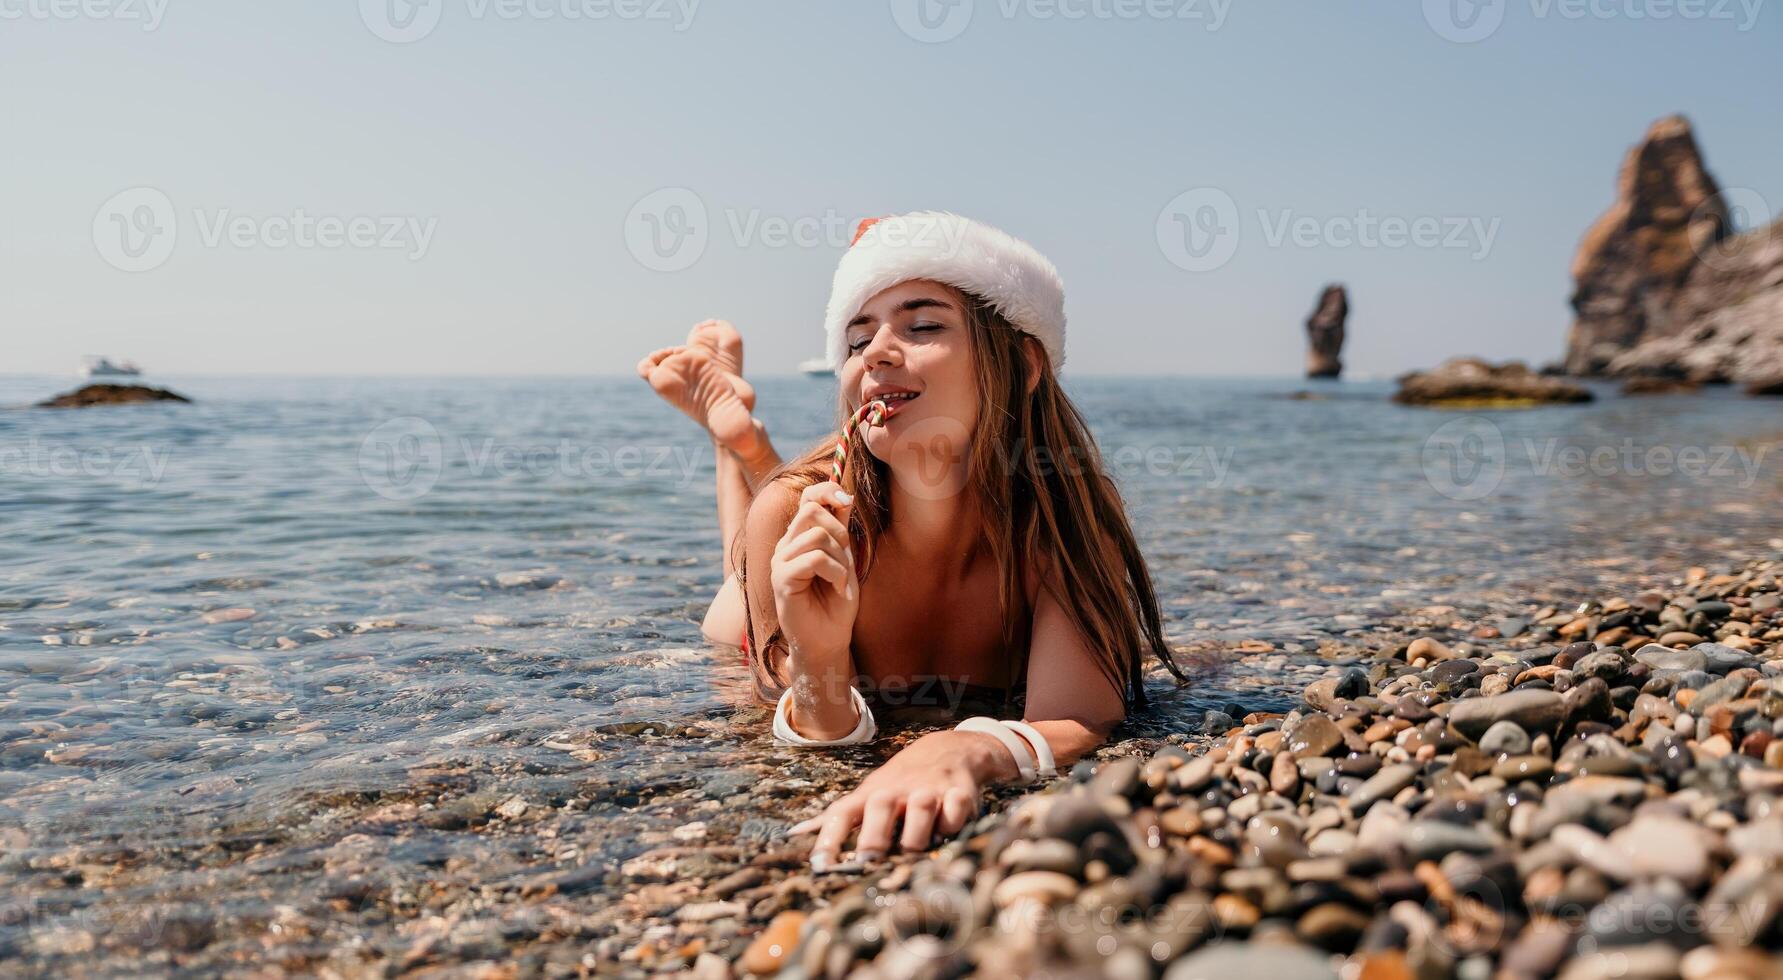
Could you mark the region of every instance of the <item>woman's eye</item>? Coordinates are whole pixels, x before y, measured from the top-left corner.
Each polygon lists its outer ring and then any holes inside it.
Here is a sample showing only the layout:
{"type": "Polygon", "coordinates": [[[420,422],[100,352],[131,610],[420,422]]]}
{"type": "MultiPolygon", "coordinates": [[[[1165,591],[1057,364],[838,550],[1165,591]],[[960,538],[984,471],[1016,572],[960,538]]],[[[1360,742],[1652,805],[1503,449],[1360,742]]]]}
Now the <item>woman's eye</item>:
{"type": "Polygon", "coordinates": [[[944,329],[944,325],[937,323],[921,322],[912,325],[913,332],[928,332],[937,331],[944,329]]]}
{"type": "Polygon", "coordinates": [[[848,351],[857,353],[865,347],[870,342],[864,338],[848,343],[848,351]]]}

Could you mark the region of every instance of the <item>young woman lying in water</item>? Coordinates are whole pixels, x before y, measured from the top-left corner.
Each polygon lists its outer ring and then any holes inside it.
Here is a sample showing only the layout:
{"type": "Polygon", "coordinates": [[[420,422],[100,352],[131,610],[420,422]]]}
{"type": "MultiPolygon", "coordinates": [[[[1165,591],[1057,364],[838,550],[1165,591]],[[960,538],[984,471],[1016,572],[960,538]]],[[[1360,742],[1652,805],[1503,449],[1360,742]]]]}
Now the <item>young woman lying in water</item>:
{"type": "Polygon", "coordinates": [[[760,695],[776,704],[775,735],[793,744],[857,744],[877,733],[871,709],[856,684],[885,699],[936,677],[958,686],[1025,689],[1025,723],[977,719],[918,738],[794,834],[818,829],[811,860],[820,869],[833,863],[857,828],[856,858],[871,861],[897,845],[919,851],[975,818],[985,784],[1034,779],[1070,765],[1104,741],[1128,711],[1144,705],[1141,674],[1148,652],[1186,682],[1167,650],[1153,586],[1113,482],[1105,476],[1086,425],[1057,380],[1064,342],[1063,289],[1051,264],[1023,241],[951,214],[919,213],[864,223],[838,269],[827,316],[831,357],[840,380],[838,425],[871,401],[884,400],[890,412],[881,425],[862,425],[850,443],[843,486],[831,481],[831,457],[840,433],[803,456],[783,463],[752,413],[755,392],[742,378],[742,339],[727,322],[696,325],[686,345],[654,352],[638,368],[659,393],[704,425],[718,449],[718,507],[728,579],[703,620],[708,639],[743,645],[760,695]]]}

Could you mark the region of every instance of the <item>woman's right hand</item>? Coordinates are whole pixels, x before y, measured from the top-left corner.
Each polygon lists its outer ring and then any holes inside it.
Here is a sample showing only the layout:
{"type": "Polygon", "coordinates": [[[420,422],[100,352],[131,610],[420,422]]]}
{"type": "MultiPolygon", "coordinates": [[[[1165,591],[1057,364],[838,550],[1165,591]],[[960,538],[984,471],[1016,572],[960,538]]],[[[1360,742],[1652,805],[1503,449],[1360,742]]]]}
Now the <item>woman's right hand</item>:
{"type": "Polygon", "coordinates": [[[771,567],[771,579],[779,626],[795,648],[813,652],[835,653],[848,651],[859,603],[859,589],[847,527],[852,499],[835,482],[823,482],[806,488],[801,494],[799,507],[775,549],[771,567]]]}

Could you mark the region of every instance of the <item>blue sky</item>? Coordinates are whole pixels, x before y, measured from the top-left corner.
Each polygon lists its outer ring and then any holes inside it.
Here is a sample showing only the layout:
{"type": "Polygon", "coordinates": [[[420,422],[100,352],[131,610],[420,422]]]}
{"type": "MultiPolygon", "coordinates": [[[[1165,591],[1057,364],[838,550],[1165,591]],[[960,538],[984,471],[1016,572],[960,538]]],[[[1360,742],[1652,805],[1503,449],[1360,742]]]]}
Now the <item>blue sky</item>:
{"type": "Polygon", "coordinates": [[[1609,202],[1621,156],[1656,117],[1682,111],[1692,119],[1714,175],[1775,213],[1783,203],[1783,13],[1758,0],[1504,0],[1456,15],[1443,1],[936,0],[725,2],[706,0],[392,0],[0,0],[0,79],[5,80],[0,315],[8,339],[0,372],[66,373],[88,352],[136,358],[157,373],[612,374],[709,315],[730,318],[745,332],[751,373],[782,373],[821,350],[821,311],[847,226],[858,216],[935,207],[983,218],[1030,240],[1051,256],[1067,280],[1072,373],[1288,374],[1301,369],[1304,321],[1326,281],[1347,282],[1353,303],[1348,361],[1356,376],[1385,376],[1460,352],[1543,361],[1559,355],[1568,321],[1568,264],[1581,232],[1609,202]],[[1470,12],[1486,37],[1460,44],[1470,12]]]}

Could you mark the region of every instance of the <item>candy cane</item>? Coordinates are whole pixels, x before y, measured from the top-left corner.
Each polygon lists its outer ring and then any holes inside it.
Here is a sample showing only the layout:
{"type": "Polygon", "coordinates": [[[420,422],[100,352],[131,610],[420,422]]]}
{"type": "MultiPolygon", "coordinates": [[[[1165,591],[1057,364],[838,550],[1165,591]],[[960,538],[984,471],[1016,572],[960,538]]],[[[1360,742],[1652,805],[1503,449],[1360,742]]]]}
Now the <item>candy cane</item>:
{"type": "Polygon", "coordinates": [[[832,462],[832,481],[841,485],[847,461],[848,447],[856,431],[861,424],[882,425],[889,410],[885,402],[879,399],[865,404],[852,415],[844,427],[841,438],[834,451],[832,462]]]}

